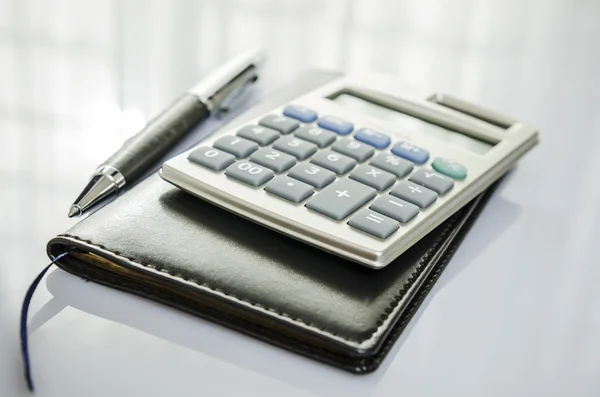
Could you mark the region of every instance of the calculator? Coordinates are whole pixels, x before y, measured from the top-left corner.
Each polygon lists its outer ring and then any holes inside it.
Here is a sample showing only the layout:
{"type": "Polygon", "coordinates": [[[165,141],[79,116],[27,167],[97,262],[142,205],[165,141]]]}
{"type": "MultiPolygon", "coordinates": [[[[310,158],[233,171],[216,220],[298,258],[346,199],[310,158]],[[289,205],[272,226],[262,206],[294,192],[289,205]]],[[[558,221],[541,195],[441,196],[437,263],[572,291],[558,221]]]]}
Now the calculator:
{"type": "Polygon", "coordinates": [[[165,180],[206,201],[293,238],[368,267],[383,268],[508,171],[514,163],[538,142],[537,129],[525,123],[485,108],[436,91],[411,87],[392,77],[373,74],[351,75],[332,75],[317,71],[292,84],[278,95],[260,104],[234,120],[195,147],[165,162],[160,173],[165,180]]]}

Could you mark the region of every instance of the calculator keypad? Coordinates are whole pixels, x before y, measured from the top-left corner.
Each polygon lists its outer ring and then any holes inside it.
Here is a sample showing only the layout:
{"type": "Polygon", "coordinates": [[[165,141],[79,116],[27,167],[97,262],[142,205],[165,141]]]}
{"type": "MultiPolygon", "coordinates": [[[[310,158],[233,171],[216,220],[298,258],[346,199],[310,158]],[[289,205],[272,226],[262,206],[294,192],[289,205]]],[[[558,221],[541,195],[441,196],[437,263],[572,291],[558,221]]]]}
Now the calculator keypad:
{"type": "MultiPolygon", "coordinates": [[[[335,221],[347,220],[349,227],[384,240],[392,235],[403,225],[411,221],[454,187],[455,181],[466,179],[467,171],[465,167],[449,159],[438,157],[431,163],[432,168],[414,167],[426,163],[430,156],[428,151],[409,142],[392,142],[391,136],[365,127],[355,130],[352,122],[332,116],[319,116],[315,111],[298,105],[286,106],[282,115],[266,115],[255,125],[243,126],[235,135],[226,135],[216,140],[212,147],[199,147],[188,155],[189,160],[217,172],[225,169],[225,176],[257,188],[264,186],[264,190],[271,195],[295,204],[305,202],[304,206],[310,210],[335,221]],[[390,151],[383,151],[391,145],[390,151]]],[[[297,211],[307,211],[302,206],[297,211]]]]}

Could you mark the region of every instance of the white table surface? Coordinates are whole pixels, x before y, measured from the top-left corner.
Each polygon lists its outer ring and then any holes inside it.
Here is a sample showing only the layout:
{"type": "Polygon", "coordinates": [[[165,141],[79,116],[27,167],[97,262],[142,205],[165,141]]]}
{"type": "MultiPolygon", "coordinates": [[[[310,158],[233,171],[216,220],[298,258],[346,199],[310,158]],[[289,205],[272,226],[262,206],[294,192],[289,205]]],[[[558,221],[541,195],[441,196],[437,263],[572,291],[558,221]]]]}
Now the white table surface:
{"type": "Polygon", "coordinates": [[[212,67],[238,51],[260,43],[272,56],[265,72],[265,85],[276,89],[306,67],[382,72],[395,75],[411,84],[435,88],[527,120],[540,127],[542,144],[525,157],[500,187],[448,267],[379,370],[367,376],[351,375],[163,306],[81,280],[55,269],[41,283],[30,312],[30,347],[38,396],[217,396],[221,395],[294,396],[600,396],[600,175],[600,3],[593,0],[459,0],[369,1],[133,0],[0,0],[0,240],[0,397],[26,396],[18,344],[18,321],[21,301],[30,282],[46,263],[45,242],[75,222],[66,217],[67,209],[94,168],[125,138],[212,67]]]}

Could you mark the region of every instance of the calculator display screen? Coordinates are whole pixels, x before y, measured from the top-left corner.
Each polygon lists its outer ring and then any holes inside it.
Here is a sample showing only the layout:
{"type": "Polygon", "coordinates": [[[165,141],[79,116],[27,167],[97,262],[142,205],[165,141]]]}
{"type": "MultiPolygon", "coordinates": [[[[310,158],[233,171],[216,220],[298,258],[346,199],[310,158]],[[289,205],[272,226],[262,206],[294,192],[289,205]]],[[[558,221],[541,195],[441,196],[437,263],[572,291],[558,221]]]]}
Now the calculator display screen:
{"type": "Polygon", "coordinates": [[[348,93],[344,92],[334,97],[330,97],[330,99],[347,108],[358,111],[364,112],[370,115],[383,120],[392,122],[409,131],[417,133],[423,133],[436,138],[471,151],[478,154],[483,154],[489,151],[494,145],[468,135],[439,126],[379,104],[370,101],[348,93]]]}

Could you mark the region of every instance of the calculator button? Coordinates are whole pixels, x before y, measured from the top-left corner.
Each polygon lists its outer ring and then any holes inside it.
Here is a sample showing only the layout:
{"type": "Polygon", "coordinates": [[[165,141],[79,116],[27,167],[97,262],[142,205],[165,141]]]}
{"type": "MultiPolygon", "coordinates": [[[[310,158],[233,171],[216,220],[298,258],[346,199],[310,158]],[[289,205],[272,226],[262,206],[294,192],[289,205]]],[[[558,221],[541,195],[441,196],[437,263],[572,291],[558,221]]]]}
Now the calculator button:
{"type": "Polygon", "coordinates": [[[432,190],[441,195],[447,193],[454,185],[454,181],[451,179],[432,170],[424,169],[420,169],[411,175],[409,180],[418,184],[426,187],[432,190]]]}
{"type": "Polygon", "coordinates": [[[188,155],[188,159],[193,162],[199,164],[216,171],[221,171],[227,167],[235,161],[235,157],[232,155],[211,147],[200,147],[193,151],[188,155]]]}
{"type": "Polygon", "coordinates": [[[419,208],[415,205],[390,195],[379,196],[376,200],[374,200],[370,207],[373,210],[390,217],[402,223],[406,223],[413,219],[419,213],[419,208]]]}
{"type": "Polygon", "coordinates": [[[316,152],[318,148],[315,144],[313,144],[292,136],[286,136],[279,139],[273,144],[273,148],[277,149],[292,155],[301,160],[303,160],[310,156],[316,152]]]}
{"type": "Polygon", "coordinates": [[[467,175],[467,169],[462,165],[452,160],[438,157],[433,161],[432,166],[435,170],[445,175],[457,180],[464,180],[467,175]]]}
{"type": "Polygon", "coordinates": [[[394,175],[379,169],[372,166],[365,165],[361,165],[352,172],[349,177],[352,179],[365,184],[380,191],[382,191],[386,189],[394,183],[396,179],[394,175]]]}
{"type": "Polygon", "coordinates": [[[390,192],[390,194],[405,200],[422,208],[426,208],[432,204],[437,198],[437,194],[433,191],[409,181],[400,181],[390,192]]]}
{"type": "Polygon", "coordinates": [[[245,158],[258,149],[258,145],[254,142],[238,137],[230,135],[227,135],[220,138],[214,142],[213,146],[218,149],[228,152],[239,158],[245,158]]]}
{"type": "Polygon", "coordinates": [[[287,170],[295,164],[296,164],[296,159],[292,156],[289,155],[270,148],[262,148],[252,154],[250,158],[251,161],[258,164],[269,168],[277,172],[282,172],[287,170]]]}
{"type": "Polygon", "coordinates": [[[389,146],[391,142],[391,138],[386,135],[370,129],[363,128],[356,131],[354,137],[355,139],[375,147],[379,149],[383,149],[389,146]]]}
{"type": "Polygon", "coordinates": [[[320,192],[315,195],[306,203],[306,207],[333,219],[338,221],[344,219],[374,197],[376,196],[376,191],[371,188],[354,181],[347,179],[340,179],[320,192]]]}
{"type": "Polygon", "coordinates": [[[335,174],[328,170],[310,163],[300,163],[293,167],[288,174],[288,176],[309,184],[316,188],[320,189],[328,185],[335,180],[335,174]]]}
{"type": "Polygon", "coordinates": [[[402,178],[407,175],[412,171],[413,167],[413,163],[401,158],[388,153],[378,153],[369,164],[386,171],[394,174],[397,178],[402,178]]]}
{"type": "Polygon", "coordinates": [[[318,145],[320,149],[329,145],[335,141],[337,136],[334,133],[312,125],[301,126],[295,133],[295,136],[318,145]]]}
{"type": "Polygon", "coordinates": [[[371,157],[374,153],[374,149],[370,146],[359,142],[353,139],[345,138],[337,141],[332,147],[333,150],[351,157],[360,162],[364,161],[371,157]]]}
{"type": "Polygon", "coordinates": [[[230,177],[255,187],[257,187],[269,181],[274,175],[273,171],[269,169],[246,160],[241,160],[231,165],[226,169],[225,174],[230,177]]]}
{"type": "Polygon", "coordinates": [[[244,127],[237,132],[238,136],[251,140],[257,143],[262,146],[270,144],[277,139],[280,135],[278,132],[270,128],[265,127],[256,125],[250,125],[244,127]]]}
{"type": "Polygon", "coordinates": [[[271,128],[278,131],[283,134],[288,134],[294,131],[299,127],[299,123],[295,120],[284,116],[274,115],[268,115],[260,120],[259,124],[266,127],[271,128]]]}
{"type": "Polygon", "coordinates": [[[285,116],[293,118],[302,122],[307,123],[314,122],[317,118],[317,112],[311,109],[302,106],[296,105],[290,105],[285,107],[283,113],[285,116]]]}
{"type": "Polygon", "coordinates": [[[278,176],[272,180],[265,186],[265,190],[270,193],[285,199],[294,203],[298,203],[311,196],[314,192],[313,188],[309,185],[286,176],[278,176]]]}
{"type": "Polygon", "coordinates": [[[339,118],[334,116],[324,116],[320,117],[317,123],[319,127],[327,129],[332,131],[340,135],[347,135],[351,133],[354,127],[352,123],[339,118]]]}
{"type": "Polygon", "coordinates": [[[429,152],[424,149],[414,145],[408,142],[398,142],[392,147],[391,151],[396,155],[404,158],[413,162],[417,164],[422,164],[426,162],[429,158],[429,152]]]}
{"type": "Polygon", "coordinates": [[[348,223],[352,227],[384,240],[396,231],[399,227],[399,223],[393,219],[368,209],[363,209],[353,216],[348,223]]]}
{"type": "Polygon", "coordinates": [[[350,171],[356,164],[355,160],[341,154],[334,152],[330,150],[321,150],[311,158],[310,162],[328,169],[338,174],[343,174],[350,171]]]}

